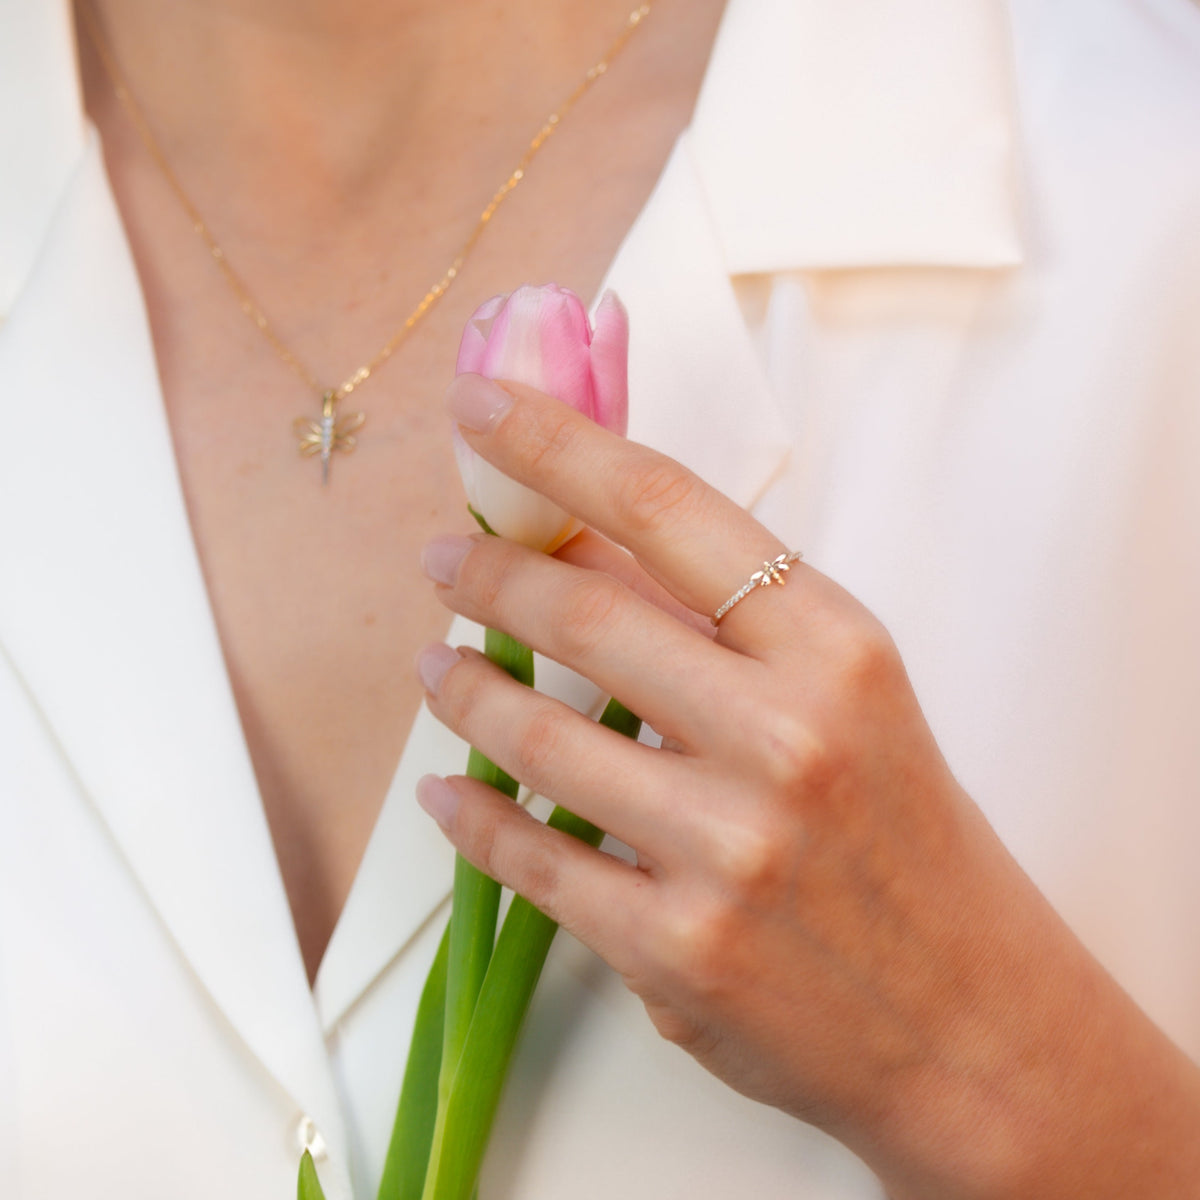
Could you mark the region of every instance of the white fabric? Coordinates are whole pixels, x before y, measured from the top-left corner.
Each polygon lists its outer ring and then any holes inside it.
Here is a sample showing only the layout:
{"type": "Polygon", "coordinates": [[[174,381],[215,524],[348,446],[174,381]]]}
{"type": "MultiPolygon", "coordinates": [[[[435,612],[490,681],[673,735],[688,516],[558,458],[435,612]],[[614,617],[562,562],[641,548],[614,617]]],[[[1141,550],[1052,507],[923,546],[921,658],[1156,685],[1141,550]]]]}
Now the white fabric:
{"type": "MultiPolygon", "coordinates": [[[[689,462],[862,598],[893,631],[949,761],[1041,887],[1136,998],[1193,1056],[1200,1057],[1200,639],[1194,615],[1200,608],[1200,157],[1200,11],[1187,0],[880,0],[840,5],[731,0],[697,115],[609,273],[631,312],[631,434],[689,462]]],[[[95,142],[79,132],[75,85],[44,64],[67,60],[63,11],[35,0],[0,0],[0,73],[36,112],[75,112],[34,138],[21,109],[0,109],[0,146],[44,147],[14,206],[0,205],[0,403],[11,443],[0,472],[0,1126],[0,1195],[28,1200],[94,1195],[255,1198],[293,1194],[301,1118],[309,1114],[330,1149],[320,1168],[329,1200],[374,1196],[420,981],[439,933],[451,854],[410,796],[420,773],[458,769],[462,746],[421,714],[312,994],[308,988],[183,511],[140,293],[95,142]]],[[[764,1196],[864,1200],[881,1195],[869,1172],[828,1138],[728,1092],[654,1034],[636,1002],[591,954],[560,937],[521,1049],[485,1172],[483,1200],[764,1196]]],[[[591,690],[559,672],[552,686],[588,708],[591,690]]]]}
{"type": "Polygon", "coordinates": [[[0,224],[0,321],[12,303],[46,233],[58,197],[78,158],[84,141],[84,125],[74,60],[69,7],[61,3],[38,5],[23,0],[0,0],[0,114],[0,224]]]}
{"type": "Polygon", "coordinates": [[[869,0],[793,0],[783,3],[735,4],[729,8],[695,115],[695,157],[727,268],[733,273],[770,272],[786,268],[932,264],[999,266],[1018,262],[1020,250],[1012,203],[1014,183],[1011,71],[1005,7],[1001,0],[907,0],[902,4],[869,0]]]}

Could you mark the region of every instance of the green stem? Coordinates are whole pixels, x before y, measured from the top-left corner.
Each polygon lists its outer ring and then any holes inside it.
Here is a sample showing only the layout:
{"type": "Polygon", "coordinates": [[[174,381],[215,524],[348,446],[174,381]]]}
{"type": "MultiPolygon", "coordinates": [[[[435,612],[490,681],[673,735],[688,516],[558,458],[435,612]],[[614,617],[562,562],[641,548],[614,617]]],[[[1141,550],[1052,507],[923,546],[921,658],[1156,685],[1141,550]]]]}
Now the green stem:
{"type": "MultiPolygon", "coordinates": [[[[429,1162],[437,1162],[441,1156],[446,1110],[460,1058],[495,943],[495,929],[501,886],[457,855],[449,939],[444,1031],[438,1085],[438,1103],[431,1144],[429,1162]]],[[[487,658],[527,687],[533,684],[533,653],[528,647],[501,631],[488,629],[485,636],[485,653],[487,658]]],[[[492,786],[513,800],[517,797],[519,783],[472,747],[468,760],[467,775],[492,786]]],[[[427,1177],[424,1191],[427,1195],[431,1181],[427,1177]]]]}
{"type": "Polygon", "coordinates": [[[419,1001],[401,1092],[377,1200],[420,1200],[434,1131],[444,1023],[449,932],[448,925],[441,940],[419,1001]]]}
{"type": "MultiPolygon", "coordinates": [[[[514,898],[500,933],[479,997],[448,1100],[439,1109],[439,1134],[432,1149],[424,1196],[426,1200],[471,1200],[515,1044],[558,925],[520,896],[514,898]]],[[[599,828],[561,808],[555,808],[547,824],[596,847],[604,836],[599,828]]],[[[599,723],[632,738],[637,736],[642,722],[616,701],[611,699],[599,723]]]]}
{"type": "Polygon", "coordinates": [[[297,1189],[297,1200],[326,1200],[310,1153],[306,1148],[300,1161],[297,1189]]]}

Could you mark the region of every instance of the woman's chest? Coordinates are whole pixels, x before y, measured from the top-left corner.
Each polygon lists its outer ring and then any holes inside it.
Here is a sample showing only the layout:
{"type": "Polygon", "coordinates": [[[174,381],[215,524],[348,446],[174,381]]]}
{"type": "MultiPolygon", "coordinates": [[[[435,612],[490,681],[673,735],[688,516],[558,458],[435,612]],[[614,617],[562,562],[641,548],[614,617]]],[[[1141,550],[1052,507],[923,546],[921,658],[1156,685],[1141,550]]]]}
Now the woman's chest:
{"type": "MultiPolygon", "coordinates": [[[[312,976],[346,896],[421,698],[411,663],[419,647],[444,635],[449,622],[419,570],[420,547],[437,532],[472,529],[458,483],[440,394],[451,376],[462,325],[483,298],[527,282],[555,280],[591,299],[662,166],[668,147],[688,113],[695,79],[688,77],[648,108],[631,134],[632,104],[614,103],[572,115],[571,139],[557,139],[472,250],[445,298],[417,319],[472,226],[460,196],[440,196],[436,187],[399,224],[393,212],[288,248],[284,238],[220,250],[237,275],[213,269],[212,254],[182,223],[160,181],[130,160],[139,150],[117,126],[110,170],[143,285],[169,424],[192,532],[238,708],[312,976]],[[339,404],[326,463],[320,450],[321,394],[370,366],[372,376],[339,404]],[[298,452],[297,425],[319,443],[308,459],[298,452]],[[593,172],[597,154],[612,162],[600,187],[593,172]]],[[[496,181],[480,172],[471,185],[484,197],[496,181]]]]}

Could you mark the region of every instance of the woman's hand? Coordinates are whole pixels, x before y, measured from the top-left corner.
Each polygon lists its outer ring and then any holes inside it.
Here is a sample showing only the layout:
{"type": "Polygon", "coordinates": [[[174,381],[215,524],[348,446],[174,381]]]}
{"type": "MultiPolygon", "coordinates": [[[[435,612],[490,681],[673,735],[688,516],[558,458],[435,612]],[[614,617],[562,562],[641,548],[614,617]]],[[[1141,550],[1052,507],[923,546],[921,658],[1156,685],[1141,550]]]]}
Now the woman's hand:
{"type": "Polygon", "coordinates": [[[1175,1152],[1200,1110],[1196,1071],[1136,1010],[1051,911],[951,775],[925,723],[894,645],[876,620],[839,586],[798,562],[781,585],[755,591],[724,617],[714,637],[707,617],[783,546],[749,515],[671,460],[609,433],[541,394],[463,375],[451,385],[450,406],[471,446],[503,471],[548,496],[627,552],[587,534],[556,560],[492,537],[438,539],[424,562],[450,609],[507,632],[587,676],[639,714],[665,739],[661,751],[626,741],[552,700],[520,687],[476,653],[433,646],[421,659],[432,712],[515,777],[608,831],[637,852],[637,866],[585,847],[543,825],[481,784],[463,778],[423,780],[420,798],[467,859],[529,899],[605,958],[642,999],[657,1028],[735,1088],[823,1127],[864,1156],[898,1196],[1173,1195],[1171,1184],[1200,1189],[1197,1151],[1175,1152]],[[1117,1131],[1137,1144],[1093,1179],[1098,1154],[1111,1151],[1117,1131]]]}

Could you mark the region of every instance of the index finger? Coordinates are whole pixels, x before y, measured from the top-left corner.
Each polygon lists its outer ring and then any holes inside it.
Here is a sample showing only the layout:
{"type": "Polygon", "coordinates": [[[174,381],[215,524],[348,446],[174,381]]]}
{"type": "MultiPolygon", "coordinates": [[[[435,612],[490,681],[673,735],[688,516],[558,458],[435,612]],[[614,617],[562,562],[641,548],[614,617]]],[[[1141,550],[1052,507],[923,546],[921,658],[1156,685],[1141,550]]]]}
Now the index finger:
{"type": "MultiPolygon", "coordinates": [[[[455,378],[447,392],[447,405],[471,447],[507,475],[536,490],[632,553],[645,570],[690,609],[710,616],[765,562],[774,559],[787,548],[752,516],[675,460],[606,430],[564,404],[522,385],[463,374],[455,378]]],[[[722,641],[736,645],[746,640],[757,644],[782,636],[795,620],[782,605],[742,602],[722,621],[722,641]]]]}

